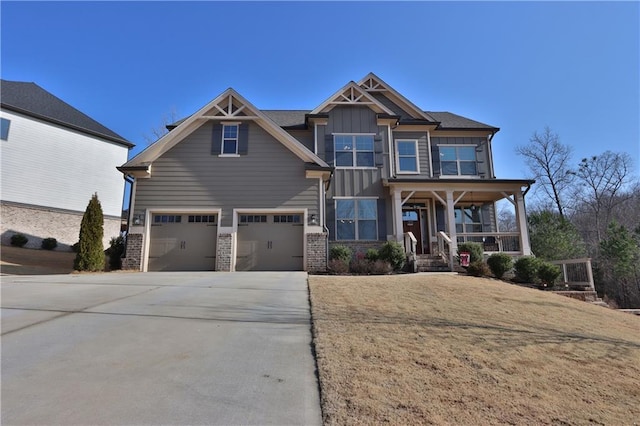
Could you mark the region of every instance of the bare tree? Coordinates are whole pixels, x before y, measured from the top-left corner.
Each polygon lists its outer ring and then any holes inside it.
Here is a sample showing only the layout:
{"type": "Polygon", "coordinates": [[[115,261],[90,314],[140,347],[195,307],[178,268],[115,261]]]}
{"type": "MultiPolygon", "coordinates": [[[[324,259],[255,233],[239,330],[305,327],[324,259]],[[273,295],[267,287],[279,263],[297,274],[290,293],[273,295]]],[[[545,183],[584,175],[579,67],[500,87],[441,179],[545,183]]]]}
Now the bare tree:
{"type": "Polygon", "coordinates": [[[154,127],[150,130],[151,134],[144,134],[143,136],[147,144],[148,145],[156,141],[169,132],[167,126],[176,123],[178,120],[178,115],[175,107],[172,107],[169,113],[163,114],[157,127],[154,127]]]}
{"type": "Polygon", "coordinates": [[[547,126],[541,134],[535,131],[527,145],[517,147],[515,152],[524,157],[533,177],[537,182],[536,191],[542,191],[545,198],[551,202],[557,210],[561,218],[565,218],[566,210],[565,199],[574,179],[574,175],[570,173],[572,150],[571,146],[563,145],[559,140],[559,136],[547,126]]]}
{"type": "Polygon", "coordinates": [[[626,153],[617,153],[606,151],[600,155],[587,158],[583,158],[574,174],[580,183],[575,188],[575,196],[582,209],[589,213],[592,223],[595,228],[596,242],[599,244],[617,206],[626,202],[633,197],[634,192],[625,190],[628,183],[631,183],[632,158],[626,153]]]}

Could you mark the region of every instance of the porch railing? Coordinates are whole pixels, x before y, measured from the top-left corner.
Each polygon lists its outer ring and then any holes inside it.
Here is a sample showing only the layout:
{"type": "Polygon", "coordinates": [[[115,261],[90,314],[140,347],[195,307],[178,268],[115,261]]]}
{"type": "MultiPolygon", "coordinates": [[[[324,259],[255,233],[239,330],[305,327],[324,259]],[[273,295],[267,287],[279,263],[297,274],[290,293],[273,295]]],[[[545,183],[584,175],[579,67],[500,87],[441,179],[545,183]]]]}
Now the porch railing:
{"type": "Polygon", "coordinates": [[[520,235],[518,232],[496,232],[492,233],[480,232],[469,232],[467,233],[457,233],[457,239],[458,243],[467,242],[477,242],[482,244],[485,253],[501,252],[505,252],[509,254],[522,254],[520,235]]]}
{"type": "Polygon", "coordinates": [[[451,249],[452,241],[446,233],[440,230],[437,235],[438,251],[438,255],[445,261],[449,262],[449,266],[453,271],[454,265],[454,254],[451,249]]]}
{"type": "Polygon", "coordinates": [[[592,269],[591,260],[590,258],[581,258],[579,259],[552,261],[550,263],[560,266],[562,271],[563,283],[565,286],[572,287],[588,287],[591,291],[595,291],[592,269]]]}
{"type": "Polygon", "coordinates": [[[404,245],[405,253],[408,255],[415,255],[417,251],[417,240],[412,232],[408,232],[404,234],[404,245]]]}

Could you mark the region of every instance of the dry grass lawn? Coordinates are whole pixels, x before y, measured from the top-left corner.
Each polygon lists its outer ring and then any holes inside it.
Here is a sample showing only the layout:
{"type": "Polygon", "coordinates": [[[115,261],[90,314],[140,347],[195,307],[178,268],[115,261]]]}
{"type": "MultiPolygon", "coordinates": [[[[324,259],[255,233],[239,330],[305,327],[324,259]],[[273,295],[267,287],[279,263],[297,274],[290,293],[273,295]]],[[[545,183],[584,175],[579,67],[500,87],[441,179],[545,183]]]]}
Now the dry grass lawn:
{"type": "Polygon", "coordinates": [[[640,425],[640,317],[623,313],[545,292],[520,287],[493,280],[442,274],[436,275],[355,276],[310,276],[310,285],[315,345],[321,385],[323,416],[326,425],[361,424],[385,424],[403,425],[426,424],[476,425],[496,424],[559,425],[601,424],[614,425],[640,425]]]}
{"type": "Polygon", "coordinates": [[[19,275],[65,274],[73,272],[73,265],[75,253],[68,251],[55,251],[21,248],[10,246],[0,246],[0,272],[4,274],[19,275]]]}

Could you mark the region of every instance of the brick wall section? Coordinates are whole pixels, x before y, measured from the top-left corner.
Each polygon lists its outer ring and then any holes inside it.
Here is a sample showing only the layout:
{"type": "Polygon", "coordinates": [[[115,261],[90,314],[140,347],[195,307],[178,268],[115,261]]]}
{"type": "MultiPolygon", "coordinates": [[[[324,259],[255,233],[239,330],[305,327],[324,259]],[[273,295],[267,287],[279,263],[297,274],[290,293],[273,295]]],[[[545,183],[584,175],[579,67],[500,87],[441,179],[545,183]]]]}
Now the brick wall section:
{"type": "Polygon", "coordinates": [[[219,271],[228,272],[231,270],[232,252],[232,234],[228,233],[218,235],[216,259],[216,270],[219,271]]]}
{"type": "Polygon", "coordinates": [[[306,235],[307,241],[307,263],[306,268],[307,272],[326,272],[327,268],[327,258],[326,247],[327,233],[314,233],[306,235]]]}
{"type": "MultiPolygon", "coordinates": [[[[36,206],[17,205],[3,202],[0,209],[1,231],[1,244],[10,246],[10,238],[17,233],[23,233],[29,240],[25,247],[30,248],[41,248],[41,243],[43,239],[52,237],[56,239],[58,243],[56,250],[67,250],[78,241],[80,226],[84,213],[59,210],[36,206]]],[[[117,237],[120,232],[120,219],[105,217],[104,222],[104,232],[103,245],[105,249],[109,247],[109,242],[112,237],[117,237]]]]}
{"type": "Polygon", "coordinates": [[[122,270],[134,270],[138,271],[142,270],[142,263],[143,241],[143,234],[128,234],[127,239],[126,258],[123,259],[122,264],[122,270]]]}

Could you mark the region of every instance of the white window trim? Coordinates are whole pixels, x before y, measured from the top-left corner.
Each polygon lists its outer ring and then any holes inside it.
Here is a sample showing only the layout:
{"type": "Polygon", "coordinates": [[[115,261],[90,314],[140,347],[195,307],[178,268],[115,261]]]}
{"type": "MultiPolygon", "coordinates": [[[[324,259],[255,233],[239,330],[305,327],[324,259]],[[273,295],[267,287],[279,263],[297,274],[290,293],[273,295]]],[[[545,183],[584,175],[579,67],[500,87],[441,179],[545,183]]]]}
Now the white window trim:
{"type": "MultiPolygon", "coordinates": [[[[456,155],[457,171],[457,175],[446,175],[442,173],[442,160],[443,159],[439,158],[440,166],[440,178],[479,178],[478,169],[478,165],[477,156],[475,161],[476,167],[476,174],[472,175],[464,175],[460,173],[460,160],[456,155]]],[[[456,147],[454,148],[463,147],[474,147],[474,153],[478,145],[472,144],[437,144],[439,153],[441,147],[456,147]]],[[[465,162],[471,162],[466,160],[462,160],[465,162]]]]}
{"type": "MultiPolygon", "coordinates": [[[[418,140],[414,139],[395,139],[396,168],[397,174],[420,174],[420,167],[418,147],[418,140]],[[398,147],[399,142],[413,142],[415,145],[415,155],[416,167],[417,171],[405,171],[401,170],[400,165],[400,155],[398,147]]],[[[407,155],[403,157],[408,157],[407,155]]]]}
{"type": "Polygon", "coordinates": [[[220,157],[235,157],[239,156],[238,151],[239,145],[240,123],[222,122],[222,129],[221,152],[220,157]],[[225,144],[225,140],[235,140],[235,153],[224,153],[225,144]],[[236,138],[225,138],[225,127],[231,127],[236,127],[236,138]]]}
{"type": "MultiPolygon", "coordinates": [[[[332,133],[333,139],[334,164],[336,169],[347,169],[351,170],[354,169],[371,170],[378,169],[375,165],[375,139],[376,133],[332,133]],[[373,154],[373,158],[374,166],[356,166],[357,150],[355,144],[355,136],[372,136],[373,140],[373,150],[371,151],[373,154]],[[354,143],[352,152],[353,166],[337,166],[336,154],[338,150],[336,150],[335,140],[335,136],[350,136],[354,137],[354,143]]],[[[370,152],[368,151],[360,151],[363,152],[370,152]]]]}
{"type": "MultiPolygon", "coordinates": [[[[379,222],[377,206],[378,197],[334,197],[334,205],[335,219],[334,223],[335,227],[335,241],[378,241],[379,236],[378,223],[379,222]],[[360,239],[358,233],[358,222],[357,201],[359,200],[370,200],[375,201],[376,207],[376,214],[375,225],[376,235],[375,239],[360,239]],[[337,208],[337,201],[342,201],[345,200],[352,200],[356,201],[354,204],[354,212],[355,216],[354,220],[355,224],[355,240],[342,239],[338,239],[337,230],[338,225],[337,208]]],[[[366,220],[371,220],[369,219],[363,219],[366,220]]]]}

